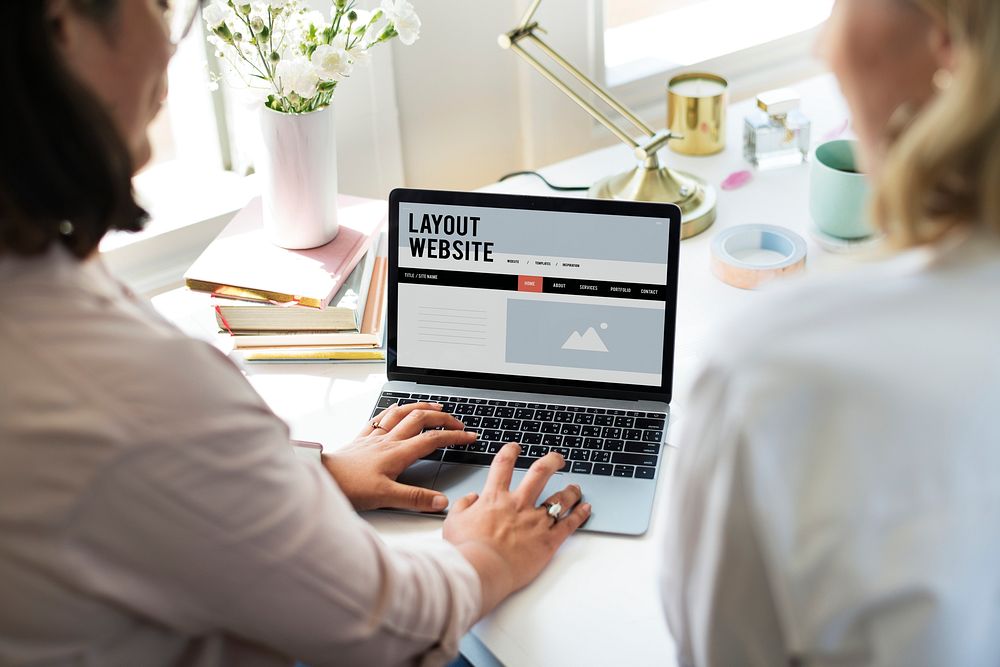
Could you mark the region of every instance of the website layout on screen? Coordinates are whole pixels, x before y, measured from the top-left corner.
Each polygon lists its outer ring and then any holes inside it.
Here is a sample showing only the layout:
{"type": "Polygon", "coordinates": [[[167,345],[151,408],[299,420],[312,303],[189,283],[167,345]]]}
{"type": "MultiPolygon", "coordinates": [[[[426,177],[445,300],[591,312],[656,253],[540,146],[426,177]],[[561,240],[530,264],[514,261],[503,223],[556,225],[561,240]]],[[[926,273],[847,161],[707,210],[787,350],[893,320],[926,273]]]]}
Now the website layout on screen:
{"type": "Polygon", "coordinates": [[[399,241],[397,362],[404,367],[639,385],[658,387],[662,382],[669,220],[654,218],[411,203],[399,203],[399,241]]]}

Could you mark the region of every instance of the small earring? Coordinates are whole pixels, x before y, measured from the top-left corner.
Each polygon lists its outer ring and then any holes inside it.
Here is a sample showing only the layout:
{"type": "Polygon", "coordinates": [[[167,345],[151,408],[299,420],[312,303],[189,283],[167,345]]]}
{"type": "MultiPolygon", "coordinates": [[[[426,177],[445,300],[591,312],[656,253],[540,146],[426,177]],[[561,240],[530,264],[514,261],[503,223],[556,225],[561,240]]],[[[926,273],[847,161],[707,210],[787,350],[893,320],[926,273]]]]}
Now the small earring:
{"type": "Polygon", "coordinates": [[[932,82],[937,91],[942,92],[950,88],[954,79],[953,73],[949,70],[945,68],[939,68],[934,74],[932,78],[932,82]]]}
{"type": "Polygon", "coordinates": [[[58,229],[59,233],[64,236],[72,236],[75,230],[75,229],[72,223],[68,221],[63,221],[59,224],[58,229]]]}

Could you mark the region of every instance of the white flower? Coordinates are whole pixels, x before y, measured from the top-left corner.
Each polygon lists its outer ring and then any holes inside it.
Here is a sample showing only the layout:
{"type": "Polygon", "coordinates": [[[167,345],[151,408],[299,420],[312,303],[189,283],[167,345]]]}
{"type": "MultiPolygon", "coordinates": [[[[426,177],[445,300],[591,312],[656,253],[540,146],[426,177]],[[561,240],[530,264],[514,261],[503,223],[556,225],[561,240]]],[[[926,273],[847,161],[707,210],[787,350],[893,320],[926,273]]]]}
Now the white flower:
{"type": "Polygon", "coordinates": [[[389,20],[394,20],[397,16],[401,16],[415,12],[413,5],[407,0],[382,0],[381,5],[382,11],[388,16],[389,20]]]}
{"type": "Polygon", "coordinates": [[[316,49],[311,58],[311,62],[322,79],[329,80],[341,79],[350,75],[352,64],[348,52],[341,47],[334,45],[321,44],[316,49]]]}
{"type": "Polygon", "coordinates": [[[368,65],[371,59],[371,55],[368,50],[360,46],[357,46],[350,50],[349,54],[352,64],[361,67],[368,65]]]}
{"type": "Polygon", "coordinates": [[[340,20],[340,30],[329,45],[331,19],[326,14],[310,10],[314,2],[299,0],[237,0],[235,9],[231,4],[232,0],[205,0],[202,16],[208,27],[206,38],[216,51],[223,79],[247,104],[259,105],[270,96],[281,98],[272,103],[275,108],[291,112],[314,107],[320,90],[331,92],[332,84],[342,80],[370,58],[368,49],[383,37],[398,36],[403,44],[410,45],[418,38],[421,24],[409,0],[366,0],[366,4],[377,5],[371,10],[354,9],[355,0],[334,0],[331,18],[345,12],[357,18],[352,22],[345,17],[340,20]],[[258,48],[252,37],[264,34],[266,26],[270,33],[258,48]]]}
{"type": "Polygon", "coordinates": [[[205,7],[202,14],[207,26],[213,30],[225,22],[232,17],[232,11],[223,0],[215,0],[205,7]]]}
{"type": "Polygon", "coordinates": [[[317,31],[323,31],[327,26],[324,15],[318,11],[312,10],[302,13],[299,17],[299,24],[303,33],[307,32],[310,26],[311,25],[316,27],[317,31]]]}
{"type": "Polygon", "coordinates": [[[412,45],[418,38],[421,25],[420,20],[411,4],[406,0],[382,0],[381,6],[384,13],[399,35],[400,41],[405,45],[412,45]]]}
{"type": "Polygon", "coordinates": [[[278,65],[276,74],[281,92],[285,97],[293,93],[305,99],[311,98],[316,95],[320,79],[315,67],[305,56],[298,56],[293,58],[283,59],[278,65]]]}
{"type": "Polygon", "coordinates": [[[418,39],[421,26],[420,20],[416,13],[413,13],[394,22],[394,26],[399,35],[400,42],[407,46],[411,45],[418,39]]]}

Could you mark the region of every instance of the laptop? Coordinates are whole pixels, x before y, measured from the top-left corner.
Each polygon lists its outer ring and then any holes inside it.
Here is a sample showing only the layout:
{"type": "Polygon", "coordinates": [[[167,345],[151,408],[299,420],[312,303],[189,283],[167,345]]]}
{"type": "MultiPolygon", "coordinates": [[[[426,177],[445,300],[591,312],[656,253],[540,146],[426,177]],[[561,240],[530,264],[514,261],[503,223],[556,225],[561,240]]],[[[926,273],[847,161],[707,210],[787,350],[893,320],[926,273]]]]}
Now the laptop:
{"type": "Polygon", "coordinates": [[[441,403],[480,436],[474,445],[438,449],[403,472],[400,482],[440,490],[453,500],[483,487],[493,455],[508,441],[522,444],[512,484],[515,488],[531,463],[552,450],[563,454],[567,465],[549,481],[538,501],[571,483],[577,483],[594,510],[583,530],[639,536],[648,530],[657,482],[662,472],[670,410],[681,213],[673,204],[406,189],[396,189],[390,194],[387,335],[387,381],[371,415],[391,405],[425,401],[441,403]]]}

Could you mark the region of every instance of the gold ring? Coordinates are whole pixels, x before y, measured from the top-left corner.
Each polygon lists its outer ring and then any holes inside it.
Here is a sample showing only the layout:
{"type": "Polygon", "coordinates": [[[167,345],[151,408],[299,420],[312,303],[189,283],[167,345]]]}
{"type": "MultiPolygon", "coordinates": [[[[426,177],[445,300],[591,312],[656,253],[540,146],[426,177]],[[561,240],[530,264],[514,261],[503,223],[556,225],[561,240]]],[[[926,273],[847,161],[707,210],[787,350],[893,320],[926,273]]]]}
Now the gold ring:
{"type": "Polygon", "coordinates": [[[377,429],[380,430],[388,430],[381,426],[379,421],[374,419],[372,420],[371,420],[370,424],[373,430],[377,429]]]}

